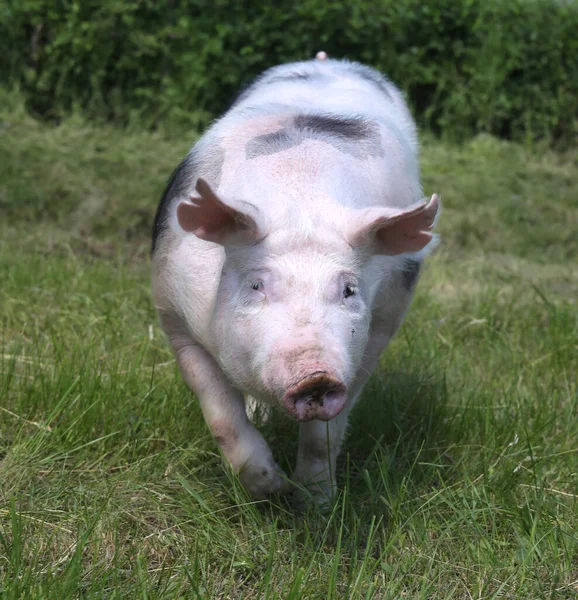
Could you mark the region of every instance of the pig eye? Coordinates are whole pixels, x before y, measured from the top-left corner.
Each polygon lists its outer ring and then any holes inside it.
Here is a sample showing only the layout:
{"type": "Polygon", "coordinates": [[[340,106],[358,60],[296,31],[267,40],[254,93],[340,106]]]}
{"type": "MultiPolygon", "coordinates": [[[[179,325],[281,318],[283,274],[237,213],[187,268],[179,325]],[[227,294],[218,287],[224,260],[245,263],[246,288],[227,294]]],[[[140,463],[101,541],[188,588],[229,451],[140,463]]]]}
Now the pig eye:
{"type": "Polygon", "coordinates": [[[253,290],[262,292],[264,287],[263,282],[261,281],[256,281],[251,284],[251,289],[253,290]]]}
{"type": "Polygon", "coordinates": [[[350,297],[356,294],[356,289],[354,285],[350,284],[346,284],[343,291],[343,296],[345,299],[350,297]]]}

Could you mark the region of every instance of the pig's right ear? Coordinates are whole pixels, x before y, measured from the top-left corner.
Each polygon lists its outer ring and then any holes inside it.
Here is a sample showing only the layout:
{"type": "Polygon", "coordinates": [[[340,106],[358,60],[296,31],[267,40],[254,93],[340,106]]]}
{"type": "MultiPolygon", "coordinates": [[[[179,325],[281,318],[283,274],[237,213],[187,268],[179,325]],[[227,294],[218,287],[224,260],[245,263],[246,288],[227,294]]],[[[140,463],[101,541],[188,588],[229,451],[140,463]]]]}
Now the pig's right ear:
{"type": "Polygon", "coordinates": [[[264,238],[266,233],[262,217],[258,208],[250,203],[241,201],[227,202],[219,198],[203,178],[198,178],[196,186],[197,195],[191,196],[190,200],[180,202],[177,208],[177,219],[182,229],[195,235],[201,239],[225,245],[244,245],[258,242],[264,238]]]}
{"type": "Polygon", "coordinates": [[[395,209],[384,207],[374,207],[364,210],[359,210],[351,216],[347,232],[348,241],[353,248],[369,244],[374,254],[393,255],[422,251],[432,240],[434,235],[430,232],[434,227],[440,204],[439,198],[435,193],[429,200],[425,198],[420,202],[402,209],[395,209]]]}

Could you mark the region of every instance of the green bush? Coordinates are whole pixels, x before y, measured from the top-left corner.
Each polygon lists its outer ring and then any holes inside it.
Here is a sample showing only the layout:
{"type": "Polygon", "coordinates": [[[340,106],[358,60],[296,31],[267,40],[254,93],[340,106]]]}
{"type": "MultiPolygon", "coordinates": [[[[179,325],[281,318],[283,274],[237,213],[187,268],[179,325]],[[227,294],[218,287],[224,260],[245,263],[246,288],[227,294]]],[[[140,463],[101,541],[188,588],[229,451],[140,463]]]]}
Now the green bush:
{"type": "Polygon", "coordinates": [[[578,130],[578,4],[570,0],[439,0],[434,3],[421,0],[353,0],[349,2],[315,0],[279,1],[272,3],[209,0],[0,0],[0,78],[4,84],[17,85],[25,93],[30,109],[52,118],[77,107],[91,115],[124,123],[136,121],[148,127],[163,123],[202,125],[225,109],[237,90],[267,66],[311,57],[321,48],[334,57],[346,57],[378,67],[403,88],[421,124],[460,139],[480,130],[515,139],[544,137],[554,140],[571,140],[578,130]]]}

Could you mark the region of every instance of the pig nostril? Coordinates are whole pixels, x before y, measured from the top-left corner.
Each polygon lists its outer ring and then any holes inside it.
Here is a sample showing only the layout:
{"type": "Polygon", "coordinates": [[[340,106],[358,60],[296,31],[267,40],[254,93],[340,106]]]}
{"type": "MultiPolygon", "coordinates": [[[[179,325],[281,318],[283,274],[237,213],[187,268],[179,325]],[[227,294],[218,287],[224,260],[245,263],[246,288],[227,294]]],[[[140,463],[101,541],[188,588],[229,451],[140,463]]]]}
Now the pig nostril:
{"type": "Polygon", "coordinates": [[[328,420],[340,413],[345,404],[347,395],[345,386],[338,380],[326,373],[316,373],[302,380],[291,388],[283,398],[283,402],[287,410],[300,421],[315,419],[328,420]]]}
{"type": "Polygon", "coordinates": [[[316,382],[311,385],[301,387],[297,393],[293,395],[295,402],[304,401],[311,403],[314,403],[322,405],[328,396],[337,394],[332,390],[335,388],[317,384],[316,382]]]}
{"type": "Polygon", "coordinates": [[[305,390],[300,394],[301,398],[309,402],[318,404],[323,405],[324,401],[329,399],[332,393],[334,396],[336,392],[331,392],[331,390],[319,388],[315,388],[310,391],[305,390]]]}
{"type": "Polygon", "coordinates": [[[336,391],[332,390],[332,391],[327,392],[324,397],[324,402],[328,404],[333,404],[340,401],[343,395],[343,391],[336,391]]]}

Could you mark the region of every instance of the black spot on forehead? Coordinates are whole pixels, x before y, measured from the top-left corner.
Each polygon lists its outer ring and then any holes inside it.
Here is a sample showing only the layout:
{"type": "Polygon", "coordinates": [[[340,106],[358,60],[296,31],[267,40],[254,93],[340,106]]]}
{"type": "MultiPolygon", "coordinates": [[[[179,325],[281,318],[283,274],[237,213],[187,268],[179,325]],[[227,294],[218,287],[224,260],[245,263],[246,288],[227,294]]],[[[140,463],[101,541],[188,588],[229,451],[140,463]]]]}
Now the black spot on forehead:
{"type": "Polygon", "coordinates": [[[411,291],[415,285],[421,269],[421,262],[413,259],[409,259],[405,261],[404,268],[402,272],[403,284],[407,291],[411,291]]]}
{"type": "Polygon", "coordinates": [[[284,128],[276,132],[258,136],[247,142],[245,149],[247,159],[274,154],[301,144],[308,139],[316,139],[328,143],[340,151],[360,159],[370,156],[383,156],[383,151],[378,123],[374,121],[360,117],[340,117],[332,115],[318,114],[298,115],[287,121],[284,128]]]}

